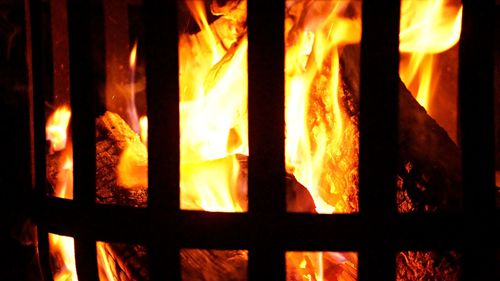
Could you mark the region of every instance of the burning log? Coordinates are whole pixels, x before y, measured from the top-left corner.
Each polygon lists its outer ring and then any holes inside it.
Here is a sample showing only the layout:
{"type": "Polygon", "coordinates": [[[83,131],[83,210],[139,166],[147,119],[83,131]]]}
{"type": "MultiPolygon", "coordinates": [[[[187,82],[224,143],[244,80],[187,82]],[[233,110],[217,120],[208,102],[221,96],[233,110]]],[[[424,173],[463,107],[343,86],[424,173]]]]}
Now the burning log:
{"type": "MultiPolygon", "coordinates": [[[[147,207],[147,151],[145,145],[141,142],[139,137],[119,115],[108,111],[96,120],[96,203],[109,204],[137,207],[147,207]],[[121,180],[117,174],[117,169],[127,169],[139,179],[132,184],[128,181],[121,180]],[[126,152],[131,150],[132,166],[122,168],[121,159],[126,152]]],[[[226,251],[191,249],[181,251],[182,272],[184,280],[224,280],[220,277],[232,277],[227,280],[246,280],[247,251],[237,250],[226,251]]],[[[102,243],[101,247],[109,264],[112,264],[117,280],[148,280],[149,275],[148,270],[143,267],[147,262],[146,248],[140,245],[130,245],[119,243],[102,243]]],[[[314,212],[314,201],[306,188],[302,185],[291,175],[287,175],[287,191],[288,210],[296,212],[314,212]]],[[[52,185],[56,185],[59,171],[60,153],[49,156],[48,179],[52,185]]],[[[241,189],[246,189],[247,179],[247,156],[239,155],[238,159],[241,164],[240,181],[241,189]]]]}
{"type": "MultiPolygon", "coordinates": [[[[399,100],[399,169],[397,183],[397,204],[399,212],[432,211],[451,211],[460,209],[462,200],[460,154],[459,149],[443,128],[434,121],[413,97],[404,84],[400,81],[399,100]]],[[[444,252],[414,252],[408,251],[399,253],[397,257],[397,280],[419,280],[423,279],[457,280],[460,273],[460,256],[456,251],[444,252]]],[[[344,107],[353,116],[357,116],[359,112],[359,84],[360,80],[359,65],[359,45],[344,47],[341,59],[341,73],[344,83],[344,107]]]]}
{"type": "MultiPolygon", "coordinates": [[[[458,210],[461,206],[463,196],[461,186],[460,152],[458,147],[448,135],[415,99],[402,82],[400,82],[399,99],[399,152],[398,207],[400,212],[458,210]]],[[[343,100],[345,110],[351,115],[356,117],[359,113],[359,99],[360,93],[359,89],[360,75],[359,71],[360,53],[359,45],[352,45],[344,48],[341,57],[341,73],[344,84],[344,93],[343,100]]]]}
{"type": "Polygon", "coordinates": [[[137,207],[147,207],[147,182],[136,182],[132,184],[117,177],[117,168],[128,169],[145,173],[147,180],[147,150],[144,144],[141,142],[139,137],[119,115],[108,111],[96,121],[96,176],[97,180],[96,187],[96,203],[113,204],[137,207]],[[124,153],[130,152],[132,159],[128,165],[132,165],[136,167],[121,167],[120,158],[124,153]]]}

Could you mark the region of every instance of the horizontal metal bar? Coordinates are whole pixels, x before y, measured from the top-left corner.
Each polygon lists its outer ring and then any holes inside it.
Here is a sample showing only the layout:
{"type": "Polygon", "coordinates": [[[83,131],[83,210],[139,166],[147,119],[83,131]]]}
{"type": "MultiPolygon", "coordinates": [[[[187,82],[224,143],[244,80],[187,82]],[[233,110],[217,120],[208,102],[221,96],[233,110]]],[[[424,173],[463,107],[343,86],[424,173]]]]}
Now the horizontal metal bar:
{"type": "MultiPolygon", "coordinates": [[[[250,240],[257,230],[252,228],[251,217],[248,213],[223,213],[196,211],[183,211],[176,215],[166,212],[159,213],[159,221],[148,227],[148,209],[106,205],[99,205],[94,209],[81,209],[71,200],[51,198],[37,210],[36,222],[52,233],[69,236],[78,236],[80,232],[93,233],[96,240],[110,242],[120,242],[138,244],[148,243],[149,231],[166,238],[173,230],[179,236],[179,248],[232,249],[250,249],[250,240]],[[169,222],[178,219],[178,229],[169,228],[169,222]]],[[[358,251],[363,248],[369,248],[378,241],[369,234],[376,228],[380,227],[380,220],[369,220],[357,214],[320,215],[311,214],[290,213],[280,216],[267,215],[264,219],[275,222],[270,230],[274,232],[271,242],[279,244],[286,251],[358,251]]],[[[397,215],[391,230],[386,229],[382,231],[392,243],[391,247],[397,251],[462,249],[466,231],[466,227],[464,223],[465,213],[413,213],[397,215]]],[[[500,235],[498,231],[493,231],[493,235],[500,235]]]]}

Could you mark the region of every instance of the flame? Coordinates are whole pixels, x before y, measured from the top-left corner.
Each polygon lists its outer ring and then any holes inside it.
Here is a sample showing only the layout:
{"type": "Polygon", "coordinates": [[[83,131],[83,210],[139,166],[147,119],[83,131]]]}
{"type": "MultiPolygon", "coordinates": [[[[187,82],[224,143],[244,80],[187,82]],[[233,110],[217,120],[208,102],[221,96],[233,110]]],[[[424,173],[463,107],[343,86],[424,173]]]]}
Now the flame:
{"type": "MultiPolygon", "coordinates": [[[[247,120],[246,116],[247,84],[247,49],[248,45],[246,36],[221,39],[217,21],[209,25],[203,1],[185,1],[186,5],[201,30],[194,35],[182,34],[179,39],[180,118],[181,137],[180,144],[181,154],[180,177],[182,209],[201,209],[209,211],[224,211],[231,212],[244,210],[244,203],[237,199],[242,187],[238,180],[239,164],[236,154],[248,155],[247,120]]],[[[218,22],[225,21],[231,25],[237,25],[231,16],[223,15],[218,22]]],[[[243,0],[241,5],[247,5],[243,0]]]]}
{"type": "Polygon", "coordinates": [[[135,42],[132,49],[130,53],[129,60],[129,66],[132,71],[134,71],[136,66],[137,48],[138,43],[136,40],[135,42]]]}
{"type": "Polygon", "coordinates": [[[56,264],[53,264],[53,271],[54,281],[78,281],[76,272],[76,268],[74,248],[74,241],[73,237],[63,236],[49,233],[49,245],[52,258],[56,261],[56,264]],[[58,251],[54,251],[54,249],[58,249],[58,251]]]}
{"type": "Polygon", "coordinates": [[[141,142],[137,140],[128,142],[120,157],[116,170],[117,180],[117,184],[122,187],[133,189],[147,187],[148,185],[148,154],[146,146],[141,142]]]}
{"type": "Polygon", "coordinates": [[[357,143],[352,141],[358,137],[354,133],[356,129],[342,107],[343,90],[340,79],[340,71],[339,54],[343,46],[359,42],[361,37],[361,29],[360,12],[351,17],[345,16],[346,9],[354,7],[357,12],[359,8],[346,1],[331,2],[319,1],[312,1],[307,4],[299,1],[288,6],[285,28],[286,55],[285,62],[285,103],[286,137],[285,144],[286,166],[289,173],[293,173],[296,179],[308,189],[315,202],[317,213],[326,213],[354,211],[337,202],[346,190],[355,186],[354,179],[346,179],[345,175],[357,170],[357,143]]]}
{"type": "Polygon", "coordinates": [[[61,151],[66,148],[67,136],[67,130],[71,116],[71,112],[68,106],[64,105],[55,110],[53,114],[48,118],[46,126],[46,139],[50,141],[51,145],[50,144],[51,152],[61,151]]]}
{"type": "Polygon", "coordinates": [[[148,117],[146,116],[141,116],[139,120],[140,132],[140,136],[142,143],[146,145],[147,147],[148,139],[148,117]]]}
{"type": "MultiPolygon", "coordinates": [[[[46,138],[50,141],[51,149],[51,153],[58,152],[60,153],[57,167],[59,168],[54,189],[54,196],[67,199],[73,199],[73,165],[71,140],[68,141],[68,127],[71,115],[70,109],[66,104],[57,108],[48,119],[46,126],[46,138]]],[[[53,264],[53,273],[55,281],[77,281],[74,248],[74,238],[49,233],[49,247],[51,256],[55,264],[53,264]]]]}
{"type": "Polygon", "coordinates": [[[72,147],[71,141],[67,142],[69,125],[71,114],[70,108],[66,105],[63,105],[59,107],[51,114],[47,120],[46,129],[46,139],[50,141],[51,153],[58,152],[60,153],[57,166],[59,169],[54,190],[54,196],[67,199],[72,199],[73,195],[72,193],[73,185],[73,170],[72,147]]]}
{"type": "Polygon", "coordinates": [[[130,79],[130,92],[128,98],[126,98],[127,104],[127,110],[128,118],[131,128],[137,133],[139,133],[140,129],[135,101],[136,87],[136,83],[135,79],[136,73],[136,65],[137,55],[138,41],[136,40],[130,53],[129,57],[130,79]]]}
{"type": "MultiPolygon", "coordinates": [[[[285,29],[285,113],[286,127],[285,154],[287,172],[293,174],[298,181],[308,189],[314,200],[318,213],[357,212],[357,199],[346,196],[357,191],[358,140],[357,126],[346,110],[344,89],[340,74],[340,55],[344,46],[359,43],[361,39],[361,10],[359,1],[287,1],[285,29]]],[[[179,38],[180,154],[181,209],[232,212],[245,212],[246,188],[240,179],[241,163],[237,155],[248,155],[247,84],[247,37],[240,24],[247,19],[240,15],[247,1],[240,1],[235,13],[223,14],[214,23],[209,23],[203,1],[184,1],[200,29],[196,34],[181,34],[179,38]],[[229,26],[229,32],[220,29],[221,22],[229,26]]],[[[418,97],[428,97],[433,84],[435,61],[432,56],[455,46],[460,32],[461,8],[448,8],[443,1],[403,1],[401,18],[400,51],[411,54],[407,63],[402,61],[401,76],[408,86],[416,78],[419,82],[418,97]]],[[[130,188],[147,185],[147,156],[147,147],[139,144],[126,147],[121,156],[117,171],[119,185],[130,188]]],[[[129,103],[127,108],[132,129],[139,134],[142,144],[147,144],[147,117],[138,118],[135,102],[135,77],[138,45],[136,41],[130,53],[129,64],[131,74],[129,103]]],[[[307,270],[301,278],[312,280],[323,280],[325,258],[343,264],[343,254],[321,253],[303,253],[296,262],[296,268],[307,270]]],[[[111,267],[111,257],[104,244],[97,243],[101,278],[107,280],[116,280],[116,274],[111,267]]],[[[72,174],[72,161],[68,157],[62,167],[72,174]]],[[[56,191],[65,197],[69,195],[63,185],[56,191]]],[[[65,149],[65,137],[64,145],[54,146],[53,151],[65,149]]],[[[352,274],[339,280],[355,280],[352,274]]],[[[50,143],[57,143],[58,136],[56,132],[50,143]]],[[[429,98],[419,98],[424,105],[429,98]]]]}
{"type": "Polygon", "coordinates": [[[109,248],[109,243],[97,241],[96,245],[98,266],[98,270],[99,280],[102,281],[128,280],[132,279],[127,267],[123,265],[119,259],[116,259],[114,255],[109,248]],[[120,272],[117,272],[117,268],[116,263],[119,263],[120,272]]]}
{"type": "Polygon", "coordinates": [[[401,11],[402,15],[400,23],[400,51],[402,54],[400,65],[400,74],[401,78],[415,96],[418,102],[429,111],[431,104],[431,95],[434,91],[435,87],[439,82],[439,72],[438,55],[452,48],[459,41],[461,29],[462,11],[461,6],[451,4],[444,0],[416,1],[408,1],[402,1],[401,11]]]}

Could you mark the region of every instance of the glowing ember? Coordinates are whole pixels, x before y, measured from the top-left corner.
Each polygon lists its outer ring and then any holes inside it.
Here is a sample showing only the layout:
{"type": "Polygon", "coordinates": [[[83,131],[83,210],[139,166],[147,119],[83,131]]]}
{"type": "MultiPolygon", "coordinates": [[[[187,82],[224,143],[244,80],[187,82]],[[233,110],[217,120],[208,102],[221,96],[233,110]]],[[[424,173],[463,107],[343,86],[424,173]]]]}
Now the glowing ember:
{"type": "Polygon", "coordinates": [[[137,141],[135,142],[129,142],[121,155],[117,168],[117,184],[120,186],[133,189],[142,187],[147,186],[148,182],[148,176],[147,178],[148,168],[147,160],[148,158],[148,153],[146,148],[142,142],[137,141]]]}

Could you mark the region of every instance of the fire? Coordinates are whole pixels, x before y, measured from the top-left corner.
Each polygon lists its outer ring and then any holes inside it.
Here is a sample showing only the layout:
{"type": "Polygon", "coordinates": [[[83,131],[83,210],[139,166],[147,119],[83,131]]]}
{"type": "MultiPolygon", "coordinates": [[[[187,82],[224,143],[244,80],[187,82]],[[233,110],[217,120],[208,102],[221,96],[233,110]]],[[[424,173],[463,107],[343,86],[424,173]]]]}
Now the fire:
{"type": "Polygon", "coordinates": [[[66,148],[67,138],[67,130],[68,126],[71,116],[71,112],[68,106],[64,105],[56,109],[52,115],[48,118],[46,128],[46,139],[50,141],[51,145],[50,144],[51,152],[61,151],[66,148]]]}
{"type": "Polygon", "coordinates": [[[462,7],[445,0],[419,1],[411,1],[402,1],[401,11],[402,15],[400,23],[400,51],[402,54],[400,66],[400,76],[421,105],[429,111],[432,99],[431,95],[439,82],[440,68],[438,54],[445,52],[457,44],[460,38],[462,14],[462,7]]]}
{"type": "Polygon", "coordinates": [[[136,40],[135,42],[129,56],[130,80],[130,92],[128,98],[126,98],[127,102],[127,109],[128,119],[130,123],[131,128],[138,134],[140,130],[140,126],[139,124],[137,111],[135,103],[136,87],[136,83],[135,79],[136,75],[136,67],[138,42],[136,40]]]}
{"type": "Polygon", "coordinates": [[[147,146],[148,140],[148,120],[147,116],[143,116],[139,118],[140,133],[140,137],[142,142],[147,146]]]}
{"type": "MultiPolygon", "coordinates": [[[[285,158],[287,171],[306,187],[313,198],[318,213],[337,213],[356,212],[358,208],[356,195],[358,186],[358,141],[357,116],[349,113],[341,75],[341,57],[343,48],[351,44],[358,44],[361,39],[361,1],[287,1],[285,25],[285,119],[286,123],[285,158]]],[[[246,186],[240,177],[243,171],[241,157],[248,156],[247,99],[248,94],[247,59],[248,42],[246,34],[246,1],[239,1],[237,7],[220,14],[218,19],[209,24],[203,1],[186,1],[186,5],[199,27],[199,32],[192,34],[181,34],[179,38],[180,166],[181,209],[229,212],[246,212],[246,186]]],[[[418,100],[425,106],[429,106],[429,96],[435,83],[436,55],[454,46],[459,39],[462,8],[446,4],[444,0],[418,1],[403,0],[401,14],[400,50],[404,55],[400,65],[402,79],[408,86],[417,85],[418,100]]],[[[141,142],[130,144],[122,153],[117,169],[118,185],[128,188],[147,185],[147,156],[148,122],[146,116],[138,117],[135,101],[135,81],[138,44],[136,40],[129,56],[130,80],[130,94],[127,100],[127,120],[141,142]]],[[[67,128],[71,114],[69,108],[64,107],[55,111],[47,124],[47,139],[51,141],[51,151],[64,153],[55,194],[63,198],[72,198],[72,160],[71,145],[67,145],[67,128]]],[[[302,273],[301,280],[321,280],[328,279],[324,274],[326,267],[339,264],[346,265],[346,275],[337,280],[355,280],[356,274],[350,270],[358,263],[350,254],[309,252],[287,254],[287,262],[302,273]]],[[[59,275],[76,279],[74,268],[74,248],[71,240],[61,243],[61,238],[51,235],[51,254],[62,257],[65,270],[59,275]]],[[[97,243],[100,279],[116,280],[111,253],[106,248],[106,243],[97,243]]]]}
{"type": "Polygon", "coordinates": [[[346,174],[357,172],[357,141],[356,129],[342,107],[343,90],[341,86],[339,56],[342,46],[359,42],[361,37],[361,24],[359,11],[350,17],[345,16],[347,8],[357,11],[361,8],[346,1],[331,2],[314,1],[306,5],[300,1],[288,5],[285,26],[286,56],[285,60],[286,128],[286,139],[285,144],[286,166],[289,173],[293,173],[297,180],[309,190],[315,202],[317,213],[347,212],[356,210],[348,207],[340,200],[347,190],[356,187],[356,178],[346,178],[346,174]]]}
{"type": "MultiPolygon", "coordinates": [[[[57,174],[56,186],[54,188],[54,196],[67,199],[73,199],[73,165],[71,140],[68,141],[68,127],[71,115],[71,112],[68,106],[64,105],[57,108],[47,120],[46,129],[46,137],[50,142],[51,154],[56,152],[60,153],[59,163],[58,164],[59,170],[57,174]]],[[[53,260],[52,266],[55,281],[77,281],[74,247],[74,239],[71,237],[62,236],[54,234],[49,234],[49,245],[51,256],[53,260]]]]}
{"type": "MultiPolygon", "coordinates": [[[[113,254],[108,251],[108,243],[98,241],[96,244],[98,265],[99,265],[98,270],[99,280],[102,281],[128,280],[130,280],[129,272],[124,271],[120,272],[117,272],[115,264],[117,262],[114,258],[113,254]],[[125,279],[119,278],[119,273],[127,275],[125,279]]],[[[123,265],[120,269],[124,270],[127,268],[123,265]]]]}
{"type": "MultiPolygon", "coordinates": [[[[136,41],[130,53],[129,60],[129,66],[132,71],[134,71],[136,66],[137,48],[137,41],[136,41]]],[[[132,80],[131,82],[133,82],[132,80]]]]}
{"type": "Polygon", "coordinates": [[[51,256],[55,262],[52,263],[52,267],[54,279],[54,281],[78,281],[76,272],[76,268],[74,248],[74,240],[72,237],[62,236],[49,233],[49,244],[51,251],[51,256]]]}
{"type": "Polygon", "coordinates": [[[244,210],[246,204],[235,198],[245,187],[238,185],[239,164],[236,154],[248,155],[247,121],[246,114],[247,86],[247,38],[243,33],[237,34],[241,18],[238,13],[246,12],[246,4],[243,0],[237,10],[223,16],[212,24],[208,23],[205,7],[203,1],[184,1],[200,29],[198,33],[192,35],[184,34],[179,37],[179,71],[180,93],[181,162],[180,169],[181,209],[201,209],[209,211],[222,211],[231,212],[244,210]],[[220,38],[226,30],[221,28],[221,23],[232,31],[220,38]]]}

